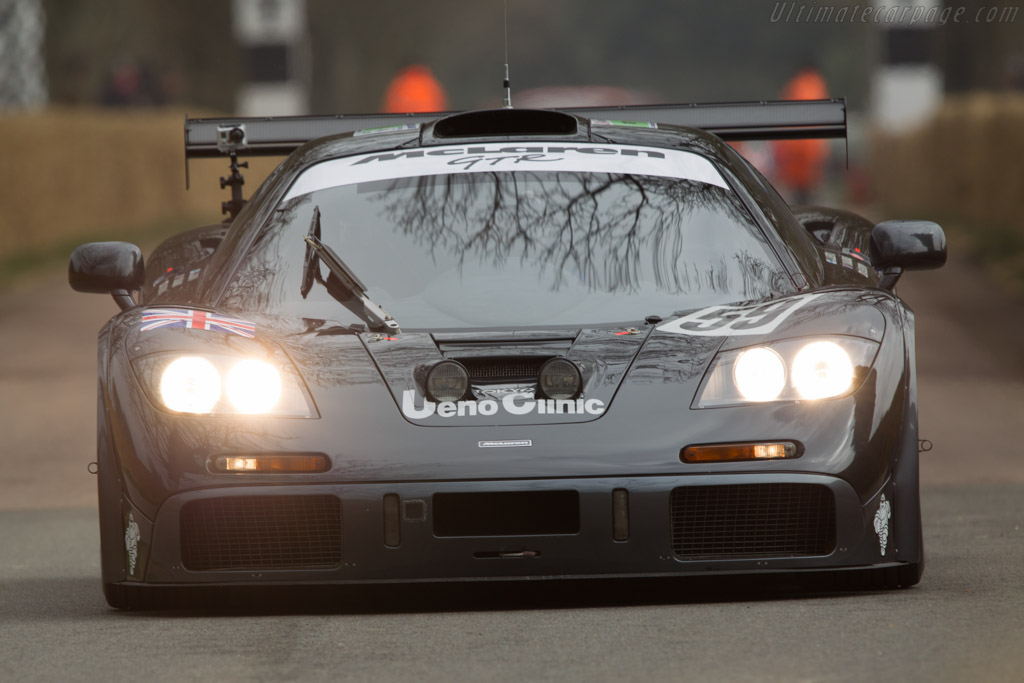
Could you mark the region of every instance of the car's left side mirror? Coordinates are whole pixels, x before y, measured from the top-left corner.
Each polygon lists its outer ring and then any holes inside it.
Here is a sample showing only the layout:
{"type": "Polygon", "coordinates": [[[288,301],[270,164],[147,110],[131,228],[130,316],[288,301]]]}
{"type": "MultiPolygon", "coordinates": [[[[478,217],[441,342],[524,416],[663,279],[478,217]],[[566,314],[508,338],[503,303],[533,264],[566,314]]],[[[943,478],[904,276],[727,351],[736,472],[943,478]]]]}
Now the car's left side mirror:
{"type": "Polygon", "coordinates": [[[946,240],[943,229],[937,224],[929,221],[891,220],[877,224],[871,231],[871,253],[872,265],[883,274],[879,286],[891,290],[904,270],[922,270],[939,268],[946,263],[946,240]]]}
{"type": "Polygon", "coordinates": [[[136,305],[130,293],[140,289],[144,282],[145,272],[142,252],[136,245],[124,242],[93,242],[78,246],[71,254],[68,269],[68,280],[71,288],[79,292],[96,293],[110,293],[123,311],[136,305]]]}

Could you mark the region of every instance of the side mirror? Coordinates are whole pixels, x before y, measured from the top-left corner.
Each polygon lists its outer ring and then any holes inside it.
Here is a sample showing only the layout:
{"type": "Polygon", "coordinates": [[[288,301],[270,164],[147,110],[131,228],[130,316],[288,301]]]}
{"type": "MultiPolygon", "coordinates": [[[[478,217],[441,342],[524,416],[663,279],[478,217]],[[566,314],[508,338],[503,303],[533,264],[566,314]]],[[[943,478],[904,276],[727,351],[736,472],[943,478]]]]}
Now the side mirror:
{"type": "Polygon", "coordinates": [[[871,252],[873,265],[878,269],[893,267],[900,267],[907,270],[921,270],[938,268],[945,264],[946,258],[946,240],[943,229],[936,223],[927,221],[892,220],[877,224],[873,229],[871,235],[871,252]]]}
{"type": "Polygon", "coordinates": [[[922,270],[939,268],[946,263],[946,240],[943,229],[937,224],[929,221],[893,220],[876,224],[871,233],[871,264],[883,274],[880,283],[881,287],[891,290],[904,270],[922,270]]]}
{"type": "Polygon", "coordinates": [[[68,280],[71,288],[79,292],[96,293],[110,293],[121,308],[125,310],[136,305],[129,292],[141,289],[145,275],[143,254],[140,249],[133,244],[122,242],[94,242],[78,246],[71,254],[68,270],[68,280]]]}

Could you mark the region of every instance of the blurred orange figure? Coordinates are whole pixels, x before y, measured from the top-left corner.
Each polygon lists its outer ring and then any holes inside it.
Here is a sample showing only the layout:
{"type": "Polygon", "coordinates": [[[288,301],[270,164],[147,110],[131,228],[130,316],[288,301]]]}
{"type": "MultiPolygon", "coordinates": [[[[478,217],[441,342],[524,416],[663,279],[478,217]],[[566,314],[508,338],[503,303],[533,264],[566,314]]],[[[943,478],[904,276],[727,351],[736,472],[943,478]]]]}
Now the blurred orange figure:
{"type": "Polygon", "coordinates": [[[418,64],[412,64],[402,69],[389,84],[384,98],[383,111],[389,113],[428,112],[447,111],[448,105],[446,93],[427,66],[418,64]]]}
{"type": "MultiPolygon", "coordinates": [[[[829,152],[827,140],[812,139],[810,140],[788,140],[774,142],[772,146],[774,157],[776,178],[782,185],[790,190],[796,203],[807,203],[821,181],[823,168],[829,152]]],[[[805,66],[787,83],[782,92],[782,100],[809,100],[826,99],[828,95],[825,81],[819,72],[811,66],[805,66]]]]}

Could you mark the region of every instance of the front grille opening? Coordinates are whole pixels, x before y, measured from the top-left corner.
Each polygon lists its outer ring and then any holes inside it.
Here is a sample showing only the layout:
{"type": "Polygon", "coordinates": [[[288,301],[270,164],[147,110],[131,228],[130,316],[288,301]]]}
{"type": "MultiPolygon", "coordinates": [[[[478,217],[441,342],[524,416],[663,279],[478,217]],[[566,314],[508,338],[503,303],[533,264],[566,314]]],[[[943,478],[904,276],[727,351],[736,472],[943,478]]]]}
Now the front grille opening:
{"type": "Polygon", "coordinates": [[[523,492],[465,493],[441,493],[433,495],[432,506],[434,535],[441,537],[576,534],[580,529],[579,494],[575,491],[528,491],[523,492]]]}
{"type": "Polygon", "coordinates": [[[340,566],[342,554],[341,505],[338,497],[327,495],[302,495],[298,496],[249,496],[223,497],[192,501],[183,506],[180,515],[181,546],[182,562],[186,569],[197,571],[223,570],[308,569],[340,566]]]}
{"type": "Polygon", "coordinates": [[[835,549],[835,504],[833,492],[826,485],[773,483],[711,486],[691,486],[674,489],[671,494],[671,532],[673,549],[677,556],[687,559],[757,557],[782,557],[827,555],[835,549]]]}
{"type": "Polygon", "coordinates": [[[456,359],[465,366],[469,374],[471,383],[487,384],[492,383],[519,382],[536,382],[541,368],[550,356],[538,357],[529,356],[527,357],[496,357],[461,358],[456,359]]]}

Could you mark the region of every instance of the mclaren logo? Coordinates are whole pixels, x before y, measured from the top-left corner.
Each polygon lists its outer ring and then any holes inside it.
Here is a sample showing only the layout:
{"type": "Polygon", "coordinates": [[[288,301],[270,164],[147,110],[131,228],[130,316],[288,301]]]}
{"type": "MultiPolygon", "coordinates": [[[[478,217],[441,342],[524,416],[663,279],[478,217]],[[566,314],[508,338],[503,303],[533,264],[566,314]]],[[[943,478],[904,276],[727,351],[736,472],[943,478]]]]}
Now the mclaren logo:
{"type": "Polygon", "coordinates": [[[518,146],[490,146],[448,147],[426,150],[416,150],[368,155],[357,160],[352,165],[361,165],[376,162],[394,161],[400,159],[454,156],[468,159],[459,165],[473,164],[467,160],[478,157],[482,160],[484,155],[500,155],[496,157],[490,156],[486,161],[492,161],[497,158],[507,158],[520,161],[555,161],[552,155],[582,154],[588,156],[613,155],[665,159],[665,154],[656,150],[613,147],[583,146],[531,146],[522,145],[518,146]]]}
{"type": "Polygon", "coordinates": [[[416,394],[415,390],[405,390],[402,396],[402,412],[407,418],[416,420],[428,418],[434,415],[444,418],[466,417],[479,415],[492,416],[501,411],[507,414],[521,416],[532,414],[569,414],[602,415],[605,410],[605,403],[598,399],[582,399],[568,400],[536,399],[528,394],[519,393],[506,395],[499,400],[487,399],[437,403],[424,399],[421,406],[417,407],[416,394]]]}

